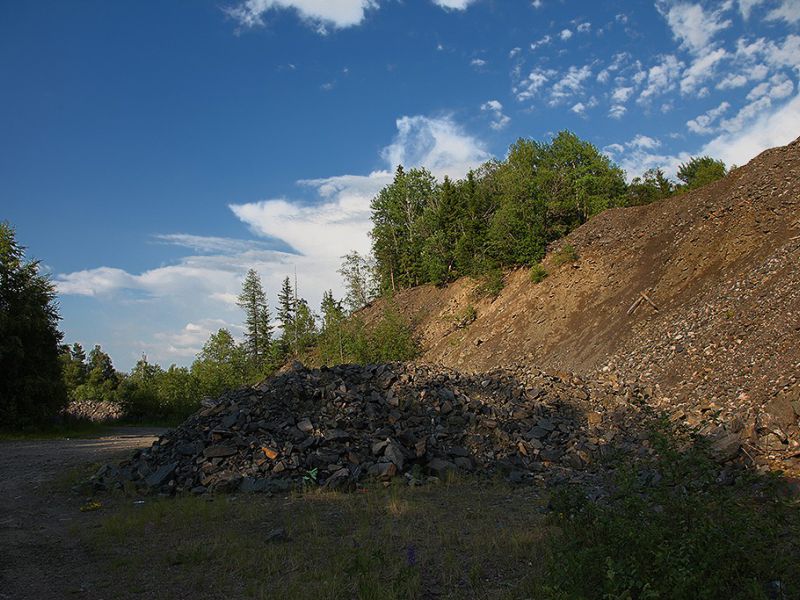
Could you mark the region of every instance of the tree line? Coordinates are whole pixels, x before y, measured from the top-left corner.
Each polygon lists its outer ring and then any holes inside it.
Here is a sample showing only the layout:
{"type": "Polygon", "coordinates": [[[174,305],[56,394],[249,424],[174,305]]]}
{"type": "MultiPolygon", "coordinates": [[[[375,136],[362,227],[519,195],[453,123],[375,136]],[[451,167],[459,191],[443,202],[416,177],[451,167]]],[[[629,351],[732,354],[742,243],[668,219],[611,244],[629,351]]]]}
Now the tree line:
{"type": "Polygon", "coordinates": [[[27,261],[10,224],[0,224],[0,427],[20,427],[54,418],[70,400],[108,401],[121,404],[131,418],[180,419],[195,410],[202,398],[263,379],[294,358],[313,364],[363,363],[410,359],[417,352],[410,325],[390,300],[394,291],[425,283],[443,284],[465,275],[483,278],[495,286],[502,285],[502,269],[527,265],[543,277],[539,263],[549,245],[607,208],[640,205],[679,194],[723,177],[727,171],[723,162],[705,156],[691,159],[678,167],[676,183],[668,179],[661,169],[651,169],[627,184],[623,171],[590,143],[564,131],[548,142],[520,139],[511,146],[505,160],[491,160],[455,182],[446,176],[440,183],[426,168],[397,169],[393,181],[372,199],[372,255],[346,254],[339,270],[347,293],[339,300],[326,291],[317,314],[301,296],[287,275],[281,284],[273,317],[259,274],[251,268],[244,278],[237,305],[243,310],[244,339],[239,343],[227,328],[213,332],[189,368],[172,365],[165,369],[142,357],[128,374],[115,370],[110,356],[97,345],[87,354],[80,344],[63,345],[54,285],[40,270],[38,261],[27,261]],[[359,310],[379,295],[387,298],[381,314],[367,324],[359,310]]]}
{"type": "Polygon", "coordinates": [[[548,244],[566,235],[595,215],[609,208],[645,204],[689,190],[723,177],[726,172],[725,164],[709,157],[693,158],[678,169],[679,184],[668,180],[661,169],[653,169],[627,183],[623,171],[590,143],[569,132],[561,132],[548,142],[520,139],[511,145],[506,159],[489,161],[460,180],[453,181],[446,176],[441,183],[425,168],[408,169],[397,167],[393,182],[382,189],[372,201],[372,250],[379,290],[383,293],[427,283],[442,284],[465,275],[484,277],[509,267],[534,266],[543,258],[548,244]]]}

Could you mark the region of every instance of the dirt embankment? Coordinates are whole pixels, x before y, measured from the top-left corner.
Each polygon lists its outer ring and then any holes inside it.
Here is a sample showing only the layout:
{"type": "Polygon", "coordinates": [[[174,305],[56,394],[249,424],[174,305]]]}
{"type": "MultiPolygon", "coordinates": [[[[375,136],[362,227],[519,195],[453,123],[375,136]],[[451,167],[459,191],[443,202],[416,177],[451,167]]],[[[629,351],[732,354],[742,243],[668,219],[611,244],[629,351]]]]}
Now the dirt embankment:
{"type": "MultiPolygon", "coordinates": [[[[576,248],[578,261],[557,266],[551,254],[543,263],[550,275],[539,284],[532,283],[527,268],[508,273],[503,291],[495,300],[475,298],[476,282],[465,278],[440,289],[429,285],[397,293],[395,302],[412,321],[424,351],[421,360],[473,372],[521,362],[550,370],[647,382],[658,389],[657,400],[680,418],[701,424],[711,413],[727,420],[740,419],[747,438],[777,455],[800,462],[796,432],[800,403],[800,143],[800,139],[787,146],[768,150],[722,180],[698,190],[646,206],[605,211],[563,240],[576,248]],[[471,305],[478,317],[464,328],[457,323],[471,305]]],[[[381,307],[377,305],[364,310],[367,319],[381,307]]]]}

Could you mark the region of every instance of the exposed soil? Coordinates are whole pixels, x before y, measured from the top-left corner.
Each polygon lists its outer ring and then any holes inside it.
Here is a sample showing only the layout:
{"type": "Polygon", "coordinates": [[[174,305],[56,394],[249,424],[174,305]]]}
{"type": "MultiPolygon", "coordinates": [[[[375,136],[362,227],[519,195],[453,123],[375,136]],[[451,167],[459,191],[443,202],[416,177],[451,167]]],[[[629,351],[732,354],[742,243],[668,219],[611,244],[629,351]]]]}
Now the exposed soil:
{"type": "Polygon", "coordinates": [[[153,428],[119,428],[102,437],[86,439],[38,440],[0,443],[0,537],[4,557],[0,564],[0,598],[42,600],[70,597],[83,598],[104,598],[103,592],[94,588],[94,583],[100,577],[75,531],[95,526],[101,512],[80,512],[85,499],[70,492],[71,483],[90,465],[122,458],[135,449],[148,446],[165,430],[153,428]]]}
{"type": "MultiPolygon", "coordinates": [[[[464,278],[442,288],[428,285],[400,292],[394,297],[399,309],[411,319],[423,349],[421,360],[473,373],[521,362],[547,370],[641,382],[655,387],[654,402],[695,426],[718,414],[725,421],[739,419],[754,453],[758,451],[794,470],[800,470],[800,442],[797,438],[800,390],[800,143],[800,139],[787,146],[768,150],[719,181],[698,190],[641,207],[609,210],[594,218],[562,241],[575,247],[579,260],[558,266],[551,253],[543,263],[550,276],[534,285],[528,269],[519,269],[506,275],[505,287],[496,299],[475,297],[477,282],[464,278]],[[473,305],[478,318],[464,328],[457,321],[473,305]]],[[[362,312],[368,322],[381,312],[380,302],[362,312]]]]}

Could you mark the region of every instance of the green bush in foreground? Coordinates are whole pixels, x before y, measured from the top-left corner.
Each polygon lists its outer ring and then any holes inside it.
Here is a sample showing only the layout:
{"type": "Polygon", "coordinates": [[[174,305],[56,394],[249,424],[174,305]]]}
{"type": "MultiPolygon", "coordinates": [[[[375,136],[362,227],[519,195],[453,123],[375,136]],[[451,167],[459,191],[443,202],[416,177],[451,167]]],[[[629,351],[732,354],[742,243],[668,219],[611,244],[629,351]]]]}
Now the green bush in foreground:
{"type": "Polygon", "coordinates": [[[562,531],[561,541],[553,546],[546,582],[539,591],[544,597],[570,599],[609,598],[618,599],[717,599],[800,598],[800,571],[797,566],[800,519],[797,508],[782,498],[777,477],[763,477],[743,472],[728,486],[716,480],[719,469],[701,445],[679,453],[675,438],[661,430],[653,436],[660,458],[638,468],[622,468],[617,479],[618,488],[608,503],[593,503],[580,493],[563,493],[554,501],[554,522],[562,531]]]}

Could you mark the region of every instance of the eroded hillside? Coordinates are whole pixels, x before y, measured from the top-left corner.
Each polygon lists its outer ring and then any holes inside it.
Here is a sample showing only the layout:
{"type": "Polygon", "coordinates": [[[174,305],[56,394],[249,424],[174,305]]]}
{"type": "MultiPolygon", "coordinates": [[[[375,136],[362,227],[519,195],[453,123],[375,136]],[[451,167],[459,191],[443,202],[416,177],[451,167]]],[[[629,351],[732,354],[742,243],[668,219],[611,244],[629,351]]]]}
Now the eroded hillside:
{"type": "MultiPolygon", "coordinates": [[[[503,290],[495,300],[475,297],[476,282],[464,278],[446,287],[423,286],[398,293],[394,302],[412,320],[423,349],[421,360],[467,371],[480,371],[520,362],[541,368],[651,383],[656,388],[656,402],[665,404],[677,417],[701,424],[709,414],[717,415],[766,451],[786,459],[797,453],[797,439],[791,439],[800,413],[798,378],[800,371],[800,139],[790,145],[766,151],[722,180],[690,193],[645,206],[607,211],[591,220],[557,245],[570,244],[577,250],[578,260],[557,266],[552,251],[544,262],[549,276],[536,285],[525,268],[508,273],[503,290]],[[473,306],[476,319],[467,325],[462,324],[473,306]]],[[[367,320],[380,306],[365,309],[367,320]]]]}

